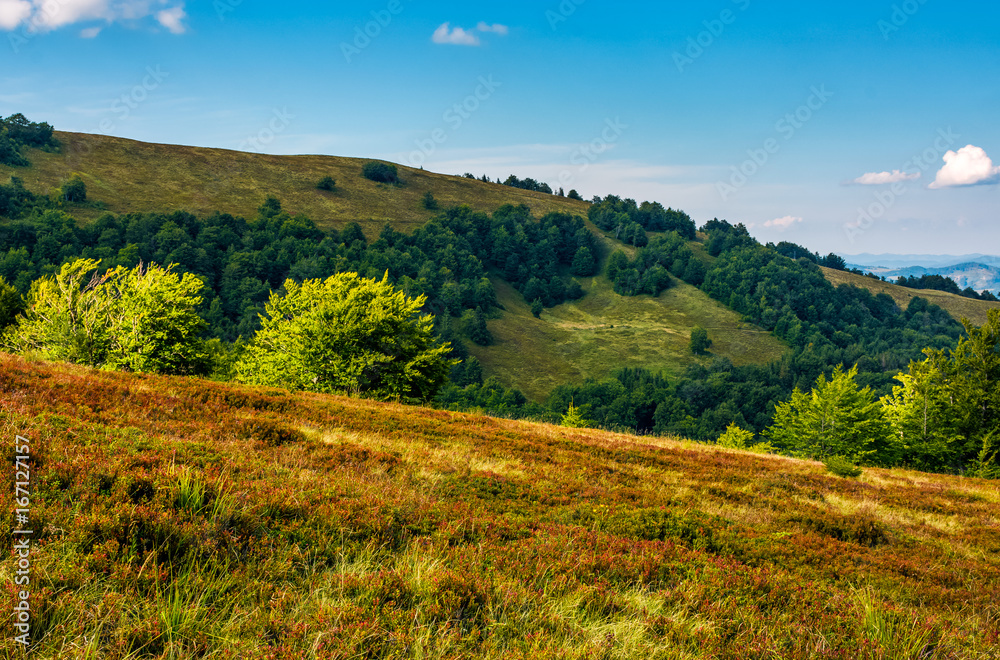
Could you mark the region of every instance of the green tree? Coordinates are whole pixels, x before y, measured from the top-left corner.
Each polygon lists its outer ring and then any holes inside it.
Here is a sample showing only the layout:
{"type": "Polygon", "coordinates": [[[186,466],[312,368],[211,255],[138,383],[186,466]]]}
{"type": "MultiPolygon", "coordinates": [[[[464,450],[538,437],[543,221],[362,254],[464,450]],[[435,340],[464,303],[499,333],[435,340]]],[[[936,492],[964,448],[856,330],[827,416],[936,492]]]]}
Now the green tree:
{"type": "Polygon", "coordinates": [[[418,314],[426,299],[423,295],[411,299],[388,283],[388,274],[380,281],[361,277],[354,273],[342,273],[323,280],[313,279],[299,283],[288,279],[284,285],[285,294],[272,293],[258,331],[236,367],[239,380],[246,383],[322,392],[345,392],[383,399],[426,401],[433,397],[445,382],[453,361],[447,357],[451,346],[438,340],[433,333],[433,316],[418,314]]]}
{"type": "Polygon", "coordinates": [[[590,276],[594,274],[596,270],[596,260],[590,248],[586,246],[581,246],[576,252],[572,261],[571,270],[574,275],[581,276],[590,276]]]}
{"type": "Polygon", "coordinates": [[[87,197],[86,185],[78,175],[73,175],[70,180],[63,184],[60,191],[61,197],[65,202],[74,203],[81,203],[86,201],[87,197]]]}
{"type": "Polygon", "coordinates": [[[29,291],[26,312],[8,332],[8,344],[20,352],[34,352],[44,359],[63,361],[110,369],[176,374],[204,373],[209,367],[201,336],[205,323],[195,312],[201,301],[202,281],[191,274],[179,275],[157,266],[127,268],[119,267],[101,274],[96,273],[99,261],[84,259],[65,264],[56,275],[36,280],[29,291]]]}
{"type": "Polygon", "coordinates": [[[882,398],[885,415],[892,429],[895,441],[899,444],[903,462],[915,468],[935,470],[947,467],[961,467],[964,439],[959,429],[957,409],[953,404],[949,390],[948,365],[943,355],[932,352],[926,360],[910,363],[909,373],[900,373],[895,377],[901,384],[893,388],[891,395],[882,398]]]}
{"type": "Polygon", "coordinates": [[[622,250],[617,250],[610,255],[606,268],[606,277],[614,283],[619,271],[629,267],[629,261],[627,256],[622,250]]]}
{"type": "Polygon", "coordinates": [[[140,266],[130,269],[119,266],[105,275],[100,294],[109,300],[108,311],[107,356],[104,367],[117,370],[173,374],[204,374],[210,370],[208,355],[202,336],[207,326],[196,310],[201,305],[204,283],[196,276],[187,272],[182,275],[156,265],[140,266]]]}
{"type": "Polygon", "coordinates": [[[4,278],[0,275],[0,334],[5,329],[15,323],[17,316],[23,312],[25,307],[23,298],[14,287],[7,283],[4,278]]]}
{"type": "Polygon", "coordinates": [[[857,366],[846,372],[838,365],[829,381],[821,374],[810,394],[806,394],[796,388],[790,400],[777,405],[773,424],[764,432],[779,445],[803,455],[818,458],[837,455],[859,463],[892,465],[898,457],[892,440],[891,431],[883,413],[882,407],[869,387],[860,390],[856,384],[857,366]]]}
{"type": "Polygon", "coordinates": [[[978,328],[963,318],[966,336],[961,338],[953,351],[926,349],[926,360],[910,363],[909,374],[900,374],[896,377],[903,385],[894,389],[892,396],[883,399],[894,433],[903,447],[907,461],[919,467],[938,469],[947,467],[958,471],[971,464],[980,465],[983,453],[1000,431],[1000,310],[990,310],[986,324],[978,328]]]}
{"type": "Polygon", "coordinates": [[[5,165],[19,167],[27,166],[31,163],[20,153],[21,144],[11,137],[5,127],[0,126],[0,165],[5,165]]]}
{"type": "Polygon", "coordinates": [[[439,209],[439,205],[437,201],[431,191],[427,191],[423,197],[422,202],[424,208],[431,211],[439,209]]]}
{"type": "Polygon", "coordinates": [[[481,308],[476,308],[470,330],[470,337],[472,341],[481,346],[487,346],[492,344],[494,339],[487,326],[485,315],[481,308]]]}
{"type": "Polygon", "coordinates": [[[585,418],[581,408],[575,407],[572,401],[569,404],[567,412],[562,416],[560,425],[569,428],[587,428],[593,425],[592,421],[585,418]]]}
{"type": "Polygon", "coordinates": [[[532,315],[536,318],[540,318],[540,314],[541,314],[544,308],[542,302],[539,298],[535,298],[531,304],[531,311],[532,315]]]}
{"type": "Polygon", "coordinates": [[[697,326],[691,331],[690,342],[690,350],[697,355],[705,355],[712,344],[712,340],[709,338],[707,330],[701,326],[697,326]]]}
{"type": "Polygon", "coordinates": [[[584,201],[582,197],[576,189],[571,189],[567,195],[567,198],[580,201],[584,201]]]}
{"type": "Polygon", "coordinates": [[[376,161],[369,161],[363,166],[362,173],[364,177],[375,182],[386,183],[395,183],[399,182],[397,167],[392,164],[376,161]]]}
{"type": "Polygon", "coordinates": [[[324,176],[317,184],[317,189],[327,191],[334,191],[336,184],[336,180],[331,176],[324,176]]]}

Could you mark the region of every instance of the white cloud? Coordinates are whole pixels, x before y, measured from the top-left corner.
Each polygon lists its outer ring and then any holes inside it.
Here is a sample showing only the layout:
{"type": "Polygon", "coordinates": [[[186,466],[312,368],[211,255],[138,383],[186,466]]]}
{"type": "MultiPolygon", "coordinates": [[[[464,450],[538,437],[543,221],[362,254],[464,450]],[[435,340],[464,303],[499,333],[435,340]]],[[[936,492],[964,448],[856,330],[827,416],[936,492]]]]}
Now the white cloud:
{"type": "Polygon", "coordinates": [[[995,166],[984,150],[970,144],[957,151],[948,151],[943,158],[946,164],[937,174],[935,181],[928,187],[934,189],[995,183],[1000,182],[1000,166],[995,166]]]}
{"type": "Polygon", "coordinates": [[[491,25],[481,21],[476,28],[481,32],[494,32],[500,35],[504,36],[508,34],[509,30],[507,26],[498,23],[491,25]]]}
{"type": "Polygon", "coordinates": [[[783,231],[788,229],[794,225],[803,221],[802,217],[787,216],[767,221],[762,225],[766,228],[774,228],[783,231]]]}
{"type": "MultiPolygon", "coordinates": [[[[32,31],[44,32],[84,21],[125,22],[134,22],[154,15],[160,24],[177,35],[185,30],[181,22],[186,16],[182,3],[172,5],[169,0],[0,0],[0,29],[13,30],[26,23],[32,31]]],[[[91,38],[97,35],[94,27],[81,30],[80,37],[91,38]]]]}
{"type": "Polygon", "coordinates": [[[908,174],[899,170],[894,170],[891,172],[867,173],[850,182],[854,184],[865,185],[881,185],[918,179],[922,176],[919,172],[908,174]]]}
{"type": "Polygon", "coordinates": [[[0,0],[0,29],[7,30],[13,30],[31,15],[33,7],[27,0],[0,0]]]}
{"type": "Polygon", "coordinates": [[[182,34],[187,30],[182,21],[186,18],[186,13],[183,6],[179,6],[157,12],[156,19],[173,34],[182,34]]]}
{"type": "Polygon", "coordinates": [[[88,28],[81,30],[80,35],[81,38],[90,39],[95,38],[102,30],[101,26],[94,27],[88,28]]]}
{"type": "Polygon", "coordinates": [[[476,46],[480,45],[479,37],[472,32],[456,26],[453,30],[449,28],[449,23],[445,22],[435,30],[432,37],[432,41],[437,44],[463,45],[468,46],[476,46]]]}

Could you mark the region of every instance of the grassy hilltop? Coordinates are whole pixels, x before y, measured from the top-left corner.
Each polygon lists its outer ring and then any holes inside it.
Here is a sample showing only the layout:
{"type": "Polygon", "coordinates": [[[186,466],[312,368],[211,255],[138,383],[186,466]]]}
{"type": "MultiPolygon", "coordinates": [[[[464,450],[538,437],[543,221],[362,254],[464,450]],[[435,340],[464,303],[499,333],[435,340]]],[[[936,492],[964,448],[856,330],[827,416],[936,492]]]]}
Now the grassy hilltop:
{"type": "MultiPolygon", "coordinates": [[[[47,194],[78,173],[84,181],[90,198],[104,202],[112,213],[185,211],[203,215],[216,211],[251,218],[268,195],[276,196],[291,214],[305,214],[323,228],[342,227],[353,220],[360,223],[368,236],[374,238],[387,221],[400,231],[410,231],[436,215],[422,206],[423,195],[430,190],[442,207],[465,203],[478,211],[491,212],[504,204],[527,204],[537,217],[553,210],[586,216],[586,202],[398,165],[402,185],[379,184],[362,177],[361,170],[367,159],[316,155],[276,156],[219,149],[148,143],[108,136],[56,131],[62,149],[56,154],[33,149],[25,151],[32,165],[28,169],[0,165],[0,181],[16,174],[32,192],[47,194]],[[331,176],[338,182],[333,192],[320,191],[315,187],[323,176],[331,176]]],[[[80,208],[73,213],[86,220],[95,218],[103,211],[80,208]]]]}
{"type": "MultiPolygon", "coordinates": [[[[670,440],[565,428],[330,396],[294,394],[186,379],[109,373],[0,355],[4,458],[13,465],[15,433],[29,437],[32,455],[30,526],[36,530],[32,552],[31,619],[35,658],[654,658],[997,658],[1000,641],[1000,492],[995,482],[872,468],[855,481],[832,476],[818,463],[734,451],[670,440]]],[[[21,657],[8,630],[0,642],[0,657],[21,657]]],[[[0,580],[12,585],[12,561],[0,567],[0,580]]],[[[4,514],[9,538],[15,526],[10,506],[4,514]]],[[[13,470],[6,470],[4,488],[13,492],[13,470]]]]}

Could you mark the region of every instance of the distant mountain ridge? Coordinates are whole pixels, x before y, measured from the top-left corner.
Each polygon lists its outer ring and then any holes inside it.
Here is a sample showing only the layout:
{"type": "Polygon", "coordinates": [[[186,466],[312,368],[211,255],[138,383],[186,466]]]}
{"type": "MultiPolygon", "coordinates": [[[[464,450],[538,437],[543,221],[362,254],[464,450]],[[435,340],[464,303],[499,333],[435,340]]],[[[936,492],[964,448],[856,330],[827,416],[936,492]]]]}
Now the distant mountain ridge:
{"type": "Polygon", "coordinates": [[[893,280],[899,277],[920,277],[924,275],[936,275],[951,278],[963,289],[970,287],[977,292],[987,290],[996,293],[1000,292],[1000,257],[980,254],[960,255],[925,255],[861,254],[859,255],[841,255],[846,261],[849,268],[855,268],[893,280]]]}

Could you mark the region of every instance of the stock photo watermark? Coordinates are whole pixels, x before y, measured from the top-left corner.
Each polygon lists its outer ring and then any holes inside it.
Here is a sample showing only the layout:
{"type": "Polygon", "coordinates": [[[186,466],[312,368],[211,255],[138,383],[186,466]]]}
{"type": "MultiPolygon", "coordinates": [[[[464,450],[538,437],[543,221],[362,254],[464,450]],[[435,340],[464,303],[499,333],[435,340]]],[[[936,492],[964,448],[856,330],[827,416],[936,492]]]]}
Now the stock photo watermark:
{"type": "MultiPolygon", "coordinates": [[[[874,201],[866,207],[859,207],[857,219],[844,225],[845,234],[849,242],[853,244],[857,238],[867,231],[895,205],[899,198],[905,195],[909,189],[902,180],[891,182],[888,188],[873,193],[874,201]]],[[[905,162],[899,171],[907,174],[923,173],[935,168],[950,148],[960,139],[961,135],[953,132],[952,127],[940,129],[933,145],[905,162]]],[[[917,177],[911,177],[905,180],[910,180],[917,177]]]]}
{"type": "MultiPolygon", "coordinates": [[[[589,142],[576,148],[571,154],[569,161],[576,169],[577,174],[585,171],[616,143],[618,142],[628,126],[617,117],[613,119],[606,119],[605,124],[599,135],[589,142]]],[[[558,176],[559,185],[563,187],[571,187],[575,181],[575,176],[572,170],[566,169],[560,172],[558,176]]]]}
{"type": "Polygon", "coordinates": [[[151,93],[158,89],[163,82],[170,74],[162,70],[160,64],[155,67],[146,67],[146,74],[140,82],[112,101],[109,110],[117,116],[115,120],[109,117],[101,120],[95,133],[110,134],[115,130],[118,121],[125,121],[131,116],[133,111],[139,108],[149,97],[151,93]]]}
{"type": "Polygon", "coordinates": [[[551,9],[545,11],[545,17],[553,31],[557,29],[559,24],[566,22],[570,17],[574,15],[578,8],[586,2],[586,0],[562,0],[555,10],[551,9]]]}
{"type": "Polygon", "coordinates": [[[372,44],[392,22],[393,18],[401,13],[404,8],[401,0],[390,0],[383,10],[372,10],[370,13],[372,20],[366,22],[363,26],[355,26],[353,41],[349,42],[341,42],[340,47],[347,63],[351,63],[353,59],[372,44]]]}
{"type": "Polygon", "coordinates": [[[220,21],[225,21],[227,14],[234,12],[236,8],[242,4],[243,0],[214,0],[213,7],[215,9],[217,16],[220,21]]]}
{"type": "Polygon", "coordinates": [[[29,439],[18,435],[15,439],[15,470],[14,499],[16,524],[13,533],[13,548],[15,597],[12,616],[15,634],[14,641],[25,649],[30,646],[31,619],[30,595],[31,577],[31,537],[34,531],[30,528],[31,492],[31,449],[29,439]]]}
{"type": "Polygon", "coordinates": [[[435,128],[427,138],[415,140],[416,150],[412,151],[407,160],[409,167],[418,168],[422,167],[438,147],[446,143],[452,133],[459,130],[466,121],[471,118],[502,84],[494,80],[492,74],[487,76],[479,76],[478,84],[472,93],[459,102],[454,104],[443,113],[442,120],[450,128],[450,132],[442,128],[435,128]]]}
{"type": "MultiPolygon", "coordinates": [[[[776,154],[781,150],[783,142],[776,137],[771,137],[766,139],[760,147],[747,150],[748,159],[738,165],[730,166],[731,174],[728,181],[718,181],[715,188],[725,202],[746,185],[770,160],[776,154]]],[[[814,117],[815,113],[825,106],[833,95],[824,84],[818,87],[814,86],[810,88],[811,94],[803,104],[777,121],[774,128],[775,132],[786,142],[794,138],[800,129],[814,117]]]]}
{"type": "MultiPolygon", "coordinates": [[[[710,48],[729,26],[736,22],[738,14],[731,9],[727,8],[721,11],[716,18],[703,21],[704,30],[693,36],[688,37],[686,47],[683,52],[677,51],[673,52],[673,60],[679,72],[683,73],[686,67],[690,66],[710,48]]],[[[752,0],[731,0],[740,11],[746,11],[750,6],[752,0]]]]}
{"type": "Polygon", "coordinates": [[[264,148],[272,143],[276,137],[285,131],[291,123],[295,116],[289,113],[286,107],[280,110],[276,108],[272,110],[272,115],[266,126],[255,135],[250,136],[244,139],[238,146],[238,150],[243,151],[254,151],[259,153],[263,153],[264,148]]]}
{"type": "Polygon", "coordinates": [[[38,11],[31,16],[23,25],[20,30],[11,32],[7,37],[14,54],[18,54],[21,48],[37,35],[45,31],[44,26],[54,24],[56,18],[64,8],[64,2],[60,0],[49,0],[38,7],[38,11]]]}
{"type": "Polygon", "coordinates": [[[906,0],[900,4],[893,4],[892,11],[888,19],[880,19],[877,25],[885,40],[889,41],[891,35],[897,32],[908,23],[911,18],[918,13],[922,6],[926,4],[929,0],[906,0]]]}

